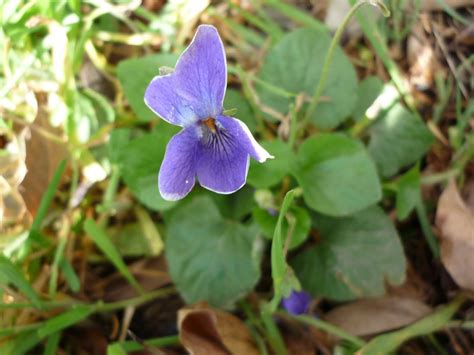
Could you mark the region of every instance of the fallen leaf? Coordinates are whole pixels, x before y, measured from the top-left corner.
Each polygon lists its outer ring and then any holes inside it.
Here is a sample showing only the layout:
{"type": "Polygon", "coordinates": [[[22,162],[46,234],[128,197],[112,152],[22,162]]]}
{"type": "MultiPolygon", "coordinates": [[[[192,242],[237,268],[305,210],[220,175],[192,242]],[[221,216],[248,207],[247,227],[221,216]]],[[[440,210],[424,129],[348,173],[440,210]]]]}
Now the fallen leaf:
{"type": "Polygon", "coordinates": [[[418,300],[407,298],[392,296],[386,297],[360,300],[347,304],[343,305],[332,310],[325,315],[324,319],[329,322],[344,329],[353,335],[360,336],[375,334],[402,327],[412,323],[424,317],[432,311],[431,307],[418,300]]]}
{"type": "MultiPolygon", "coordinates": [[[[86,279],[84,283],[84,292],[91,298],[95,300],[102,300],[106,302],[115,302],[128,299],[137,296],[137,292],[123,277],[120,273],[114,272],[109,275],[97,274],[93,269],[88,269],[86,273],[86,279]]],[[[168,273],[164,257],[153,257],[155,258],[140,259],[129,265],[130,270],[136,280],[145,291],[149,291],[156,290],[171,283],[170,277],[168,273]]]]}
{"type": "Polygon", "coordinates": [[[45,94],[41,93],[37,93],[37,98],[39,105],[38,114],[34,122],[30,127],[30,137],[26,141],[26,166],[28,171],[20,187],[20,191],[25,201],[27,209],[34,218],[42,197],[56,169],[60,162],[67,154],[66,145],[54,141],[46,136],[43,132],[49,132],[51,135],[60,133],[59,129],[55,129],[49,125],[45,104],[45,94]]]}
{"type": "Polygon", "coordinates": [[[427,90],[432,86],[434,78],[434,73],[436,73],[439,66],[430,42],[428,38],[425,34],[422,25],[418,23],[413,29],[407,41],[407,57],[410,68],[410,83],[420,90],[427,90]]]}
{"type": "Polygon", "coordinates": [[[278,317],[276,321],[277,324],[285,344],[288,354],[293,355],[297,355],[326,354],[330,353],[329,350],[333,345],[332,340],[327,335],[327,334],[314,327],[310,327],[300,322],[290,318],[284,317],[278,317]]]}
{"type": "Polygon", "coordinates": [[[181,309],[178,313],[178,324],[181,342],[191,355],[227,354],[236,354],[257,355],[259,353],[253,342],[250,332],[241,320],[232,314],[222,311],[209,308],[203,304],[198,304],[190,308],[181,309]]]}
{"type": "Polygon", "coordinates": [[[474,210],[468,207],[463,200],[454,181],[451,181],[442,194],[438,202],[438,207],[436,217],[436,224],[440,231],[440,238],[441,260],[446,269],[457,284],[462,288],[474,291],[474,210]]]}

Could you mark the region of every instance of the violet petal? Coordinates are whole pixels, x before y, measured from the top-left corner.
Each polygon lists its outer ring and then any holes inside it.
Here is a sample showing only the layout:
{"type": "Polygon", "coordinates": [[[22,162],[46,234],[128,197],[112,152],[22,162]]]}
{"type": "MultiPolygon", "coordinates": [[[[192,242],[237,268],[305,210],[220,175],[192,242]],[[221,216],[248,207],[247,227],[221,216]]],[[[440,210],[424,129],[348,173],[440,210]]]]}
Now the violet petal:
{"type": "Polygon", "coordinates": [[[225,51],[222,42],[216,29],[209,25],[200,25],[191,43],[179,58],[174,73],[163,76],[158,76],[154,78],[148,87],[145,94],[145,103],[156,113],[169,123],[181,126],[188,126],[200,120],[216,116],[221,113],[227,80],[225,51]]]}
{"type": "Polygon", "coordinates": [[[249,154],[262,162],[271,156],[257,143],[244,123],[234,118],[223,116],[218,116],[216,120],[216,132],[213,133],[205,128],[202,129],[203,134],[197,155],[198,158],[196,167],[199,183],[204,187],[212,191],[224,194],[228,194],[237,191],[245,184],[249,166],[249,154]]]}
{"type": "Polygon", "coordinates": [[[268,159],[273,157],[259,144],[257,142],[244,122],[232,117],[222,116],[218,116],[217,120],[222,126],[225,130],[229,131],[236,141],[238,141],[240,146],[247,151],[249,155],[259,162],[264,162],[268,159]]]}
{"type": "Polygon", "coordinates": [[[194,186],[196,173],[195,164],[195,156],[199,144],[199,140],[194,127],[184,129],[173,137],[169,142],[167,146],[165,155],[160,170],[158,178],[159,191],[163,198],[170,201],[179,200],[188,194],[194,186]]]}

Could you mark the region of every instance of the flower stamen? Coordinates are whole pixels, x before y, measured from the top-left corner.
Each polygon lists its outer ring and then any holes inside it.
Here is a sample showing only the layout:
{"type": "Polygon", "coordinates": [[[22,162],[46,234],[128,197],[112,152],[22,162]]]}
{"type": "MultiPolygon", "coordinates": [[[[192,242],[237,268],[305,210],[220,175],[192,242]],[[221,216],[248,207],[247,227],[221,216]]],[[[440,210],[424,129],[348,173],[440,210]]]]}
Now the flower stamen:
{"type": "Polygon", "coordinates": [[[208,119],[202,121],[202,122],[211,132],[215,134],[217,130],[216,128],[215,119],[211,117],[206,118],[208,119]]]}

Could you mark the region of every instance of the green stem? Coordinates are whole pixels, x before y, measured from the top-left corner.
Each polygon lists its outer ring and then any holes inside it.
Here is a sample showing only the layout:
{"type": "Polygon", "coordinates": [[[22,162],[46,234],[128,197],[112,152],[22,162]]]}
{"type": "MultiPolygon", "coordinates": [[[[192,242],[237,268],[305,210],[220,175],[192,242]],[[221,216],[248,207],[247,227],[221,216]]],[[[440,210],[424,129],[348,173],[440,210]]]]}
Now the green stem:
{"type": "Polygon", "coordinates": [[[297,123],[298,113],[296,109],[296,105],[292,104],[290,107],[290,125],[289,142],[290,148],[293,149],[296,140],[297,134],[297,123]]]}
{"type": "Polygon", "coordinates": [[[304,125],[307,125],[311,117],[314,113],[318,105],[328,76],[331,63],[336,49],[343,33],[349,22],[359,8],[365,5],[369,5],[376,6],[381,9],[382,12],[385,17],[389,16],[390,12],[382,2],[378,0],[366,1],[368,0],[363,0],[354,5],[346,16],[336,32],[332,40],[328,51],[326,55],[322,70],[320,79],[317,86],[309,107],[304,118],[304,125]]]}
{"type": "MultiPolygon", "coordinates": [[[[120,301],[108,303],[105,303],[101,301],[90,304],[73,300],[69,301],[43,301],[41,304],[43,309],[48,310],[60,309],[61,308],[68,309],[80,306],[91,307],[97,312],[107,312],[125,308],[129,306],[137,306],[147,302],[156,298],[169,296],[171,294],[176,292],[175,287],[168,287],[146,293],[142,295],[128,299],[120,301]]],[[[0,310],[5,309],[13,309],[38,308],[32,303],[0,303],[0,310]]]]}
{"type": "Polygon", "coordinates": [[[293,318],[299,321],[307,324],[316,328],[324,331],[329,334],[336,336],[339,338],[344,339],[350,342],[359,347],[365,346],[364,340],[358,337],[356,337],[341,329],[329,323],[313,317],[305,315],[300,315],[298,316],[293,316],[293,318]]]}
{"type": "Polygon", "coordinates": [[[172,345],[176,345],[180,343],[179,336],[175,335],[171,335],[173,336],[169,336],[158,338],[150,339],[146,340],[141,344],[135,341],[129,341],[119,342],[121,345],[124,351],[128,352],[132,352],[141,350],[147,346],[162,347],[172,345]]]}
{"type": "Polygon", "coordinates": [[[421,197],[421,192],[420,192],[418,200],[415,207],[416,213],[418,218],[424,235],[430,249],[433,255],[438,260],[440,256],[439,246],[435,236],[434,236],[423,201],[421,197]]]}
{"type": "Polygon", "coordinates": [[[423,176],[421,179],[421,184],[424,185],[431,185],[440,183],[445,182],[459,175],[462,171],[457,168],[453,168],[451,169],[450,169],[440,173],[423,176]]]}
{"type": "Polygon", "coordinates": [[[264,325],[266,331],[267,337],[273,350],[276,355],[288,355],[288,353],[283,339],[279,330],[274,321],[272,317],[272,313],[269,308],[269,304],[265,304],[263,308],[261,314],[261,318],[264,325]]]}

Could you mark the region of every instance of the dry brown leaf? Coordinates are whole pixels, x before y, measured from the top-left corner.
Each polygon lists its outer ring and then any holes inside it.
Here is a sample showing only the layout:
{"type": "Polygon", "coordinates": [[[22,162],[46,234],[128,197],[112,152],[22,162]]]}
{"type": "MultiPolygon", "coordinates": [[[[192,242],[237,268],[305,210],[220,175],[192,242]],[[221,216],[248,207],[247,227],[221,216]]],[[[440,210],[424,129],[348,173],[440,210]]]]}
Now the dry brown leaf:
{"type": "Polygon", "coordinates": [[[335,308],[325,315],[324,319],[329,322],[342,328],[355,336],[365,336],[399,328],[412,323],[429,314],[432,310],[429,306],[418,300],[407,298],[392,296],[386,297],[360,300],[335,308]]]}
{"type": "Polygon", "coordinates": [[[60,130],[55,130],[48,124],[48,114],[45,110],[44,99],[43,94],[38,94],[39,109],[37,118],[31,127],[31,133],[29,138],[26,142],[26,164],[28,171],[21,185],[21,193],[24,199],[29,212],[34,216],[40,203],[42,197],[56,169],[60,162],[67,154],[66,145],[60,143],[54,142],[40,133],[46,131],[58,134],[60,130]]]}
{"type": "Polygon", "coordinates": [[[259,353],[253,342],[252,337],[248,329],[240,319],[229,313],[222,311],[211,309],[201,303],[190,308],[181,309],[178,313],[178,324],[181,342],[186,349],[193,355],[228,354],[236,354],[257,355],[259,353]]]}
{"type": "Polygon", "coordinates": [[[420,90],[426,90],[432,86],[434,78],[434,74],[437,70],[439,66],[430,41],[424,32],[423,27],[420,23],[414,26],[407,42],[407,57],[410,68],[410,83],[420,90]]]}
{"type": "Polygon", "coordinates": [[[298,355],[327,354],[329,353],[328,349],[334,345],[331,341],[327,334],[314,327],[310,327],[300,322],[288,317],[279,317],[276,321],[277,324],[284,341],[288,354],[293,355],[298,355]]]}
{"type": "Polygon", "coordinates": [[[451,181],[440,197],[436,217],[436,224],[440,231],[440,238],[441,260],[443,264],[457,284],[462,288],[474,291],[474,211],[467,206],[463,200],[454,181],[451,181]]]}

